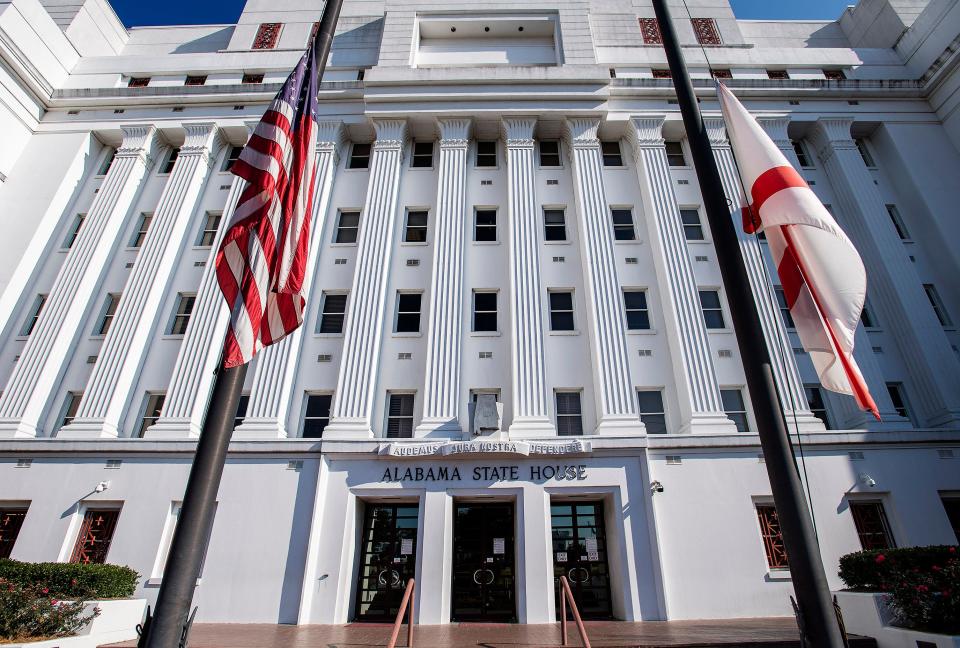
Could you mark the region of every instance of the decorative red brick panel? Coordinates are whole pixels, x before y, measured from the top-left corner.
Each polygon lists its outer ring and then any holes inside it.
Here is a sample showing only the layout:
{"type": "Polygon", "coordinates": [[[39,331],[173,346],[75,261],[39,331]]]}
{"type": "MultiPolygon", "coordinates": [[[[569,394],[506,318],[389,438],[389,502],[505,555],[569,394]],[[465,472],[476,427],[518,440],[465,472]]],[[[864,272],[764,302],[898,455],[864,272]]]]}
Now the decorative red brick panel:
{"type": "Polygon", "coordinates": [[[785,70],[767,70],[767,75],[769,79],[774,80],[785,80],[789,79],[789,73],[785,70]]]}
{"type": "Polygon", "coordinates": [[[128,87],[136,88],[143,87],[147,87],[151,81],[150,77],[131,77],[128,82],[128,87]]]}
{"type": "Polygon", "coordinates": [[[74,563],[105,563],[119,514],[119,510],[105,510],[91,509],[86,511],[84,517],[70,561],[74,563]]]}
{"type": "Polygon", "coordinates": [[[732,72],[728,69],[712,69],[712,76],[717,79],[732,79],[732,72]]]}
{"type": "Polygon", "coordinates": [[[787,557],[776,510],[773,505],[757,505],[757,512],[760,528],[768,565],[770,569],[782,569],[788,567],[787,557]]]}
{"type": "Polygon", "coordinates": [[[644,44],[653,45],[658,45],[663,43],[661,32],[656,18],[640,18],[639,21],[644,44]]]}
{"type": "Polygon", "coordinates": [[[276,47],[282,26],[282,23],[262,23],[259,27],[251,49],[272,49],[276,47]]]}
{"type": "Polygon", "coordinates": [[[245,73],[242,77],[241,83],[246,84],[258,84],[263,83],[264,74],[245,73]]]}
{"type": "Polygon", "coordinates": [[[692,18],[691,21],[698,43],[705,45],[721,45],[721,38],[714,19],[708,18],[692,18]]]}
{"type": "Polygon", "coordinates": [[[200,86],[205,85],[207,79],[207,75],[191,75],[186,77],[185,85],[190,86],[200,86]]]}
{"type": "Polygon", "coordinates": [[[824,69],[823,73],[827,80],[833,80],[837,81],[846,79],[846,76],[843,70],[837,69],[824,69]]]}
{"type": "Polygon", "coordinates": [[[658,79],[671,79],[672,77],[671,73],[669,69],[652,69],[653,78],[658,79]]]}

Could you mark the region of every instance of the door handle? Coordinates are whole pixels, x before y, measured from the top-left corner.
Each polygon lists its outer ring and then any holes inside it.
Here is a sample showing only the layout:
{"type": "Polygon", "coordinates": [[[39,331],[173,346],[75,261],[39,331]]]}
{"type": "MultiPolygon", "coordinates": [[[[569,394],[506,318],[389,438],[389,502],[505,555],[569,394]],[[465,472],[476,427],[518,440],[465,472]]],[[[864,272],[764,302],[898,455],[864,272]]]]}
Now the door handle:
{"type": "Polygon", "coordinates": [[[583,567],[573,567],[568,572],[568,577],[571,582],[578,583],[586,583],[590,578],[590,571],[583,567]],[[574,576],[574,572],[583,572],[583,578],[579,579],[574,576]]]}
{"type": "Polygon", "coordinates": [[[477,569],[473,574],[473,580],[475,584],[480,585],[489,585],[493,583],[495,579],[495,575],[493,571],[489,569],[477,569]],[[481,573],[485,574],[489,574],[489,580],[480,581],[480,575],[481,573]]]}
{"type": "Polygon", "coordinates": [[[495,575],[493,571],[489,569],[484,569],[483,572],[489,574],[489,580],[485,582],[481,583],[484,585],[489,585],[493,583],[495,579],[495,575]]]}

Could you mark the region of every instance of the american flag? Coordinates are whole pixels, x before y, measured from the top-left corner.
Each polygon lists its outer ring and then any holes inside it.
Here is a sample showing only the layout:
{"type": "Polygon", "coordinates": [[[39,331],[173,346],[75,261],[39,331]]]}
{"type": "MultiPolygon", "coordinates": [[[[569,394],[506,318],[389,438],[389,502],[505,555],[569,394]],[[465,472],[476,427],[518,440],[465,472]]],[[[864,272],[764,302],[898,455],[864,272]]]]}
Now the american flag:
{"type": "Polygon", "coordinates": [[[860,408],[880,418],[877,408],[853,355],[855,333],[866,297],[866,274],[861,258],[852,243],[811,189],[757,122],[722,82],[718,87],[718,94],[732,149],[751,202],[742,214],[745,232],[765,232],[789,310],[802,345],[809,355],[823,388],[853,396],[860,408]]]}
{"type": "Polygon", "coordinates": [[[247,181],[216,256],[215,267],[219,286],[231,310],[231,322],[224,345],[224,366],[229,368],[249,362],[260,349],[278,341],[302,324],[305,300],[302,290],[307,258],[314,188],[317,108],[317,62],[315,41],[300,60],[261,119],[232,169],[232,173],[247,181]]]}

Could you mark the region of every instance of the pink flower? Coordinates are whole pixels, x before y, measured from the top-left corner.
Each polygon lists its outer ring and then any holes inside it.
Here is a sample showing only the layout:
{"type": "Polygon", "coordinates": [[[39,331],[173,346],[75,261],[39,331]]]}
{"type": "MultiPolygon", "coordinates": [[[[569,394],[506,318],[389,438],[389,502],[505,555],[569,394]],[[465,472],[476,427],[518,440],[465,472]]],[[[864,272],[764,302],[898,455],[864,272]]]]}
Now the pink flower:
{"type": "Polygon", "coordinates": [[[59,601],[55,599],[51,599],[51,605],[54,606],[58,605],[59,601]]]}
{"type": "Polygon", "coordinates": [[[937,572],[941,571],[941,568],[937,565],[933,565],[932,568],[932,570],[937,572]]]}
{"type": "Polygon", "coordinates": [[[884,554],[878,554],[875,558],[875,562],[879,564],[885,562],[886,558],[884,554]]]}
{"type": "Polygon", "coordinates": [[[956,553],[956,547],[952,546],[948,548],[949,553],[956,553]]]}
{"type": "Polygon", "coordinates": [[[43,594],[48,594],[49,592],[49,588],[44,587],[42,591],[43,594]]]}

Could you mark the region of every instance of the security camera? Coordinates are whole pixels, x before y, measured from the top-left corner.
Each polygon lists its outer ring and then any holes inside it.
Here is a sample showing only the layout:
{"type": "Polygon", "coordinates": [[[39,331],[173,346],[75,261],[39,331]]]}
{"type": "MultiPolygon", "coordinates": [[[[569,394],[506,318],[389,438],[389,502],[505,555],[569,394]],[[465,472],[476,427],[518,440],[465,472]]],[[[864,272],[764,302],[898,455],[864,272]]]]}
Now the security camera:
{"type": "Polygon", "coordinates": [[[860,482],[864,485],[871,488],[876,486],[876,482],[869,474],[865,473],[860,473],[858,477],[860,482]]]}
{"type": "Polygon", "coordinates": [[[655,480],[651,482],[650,487],[652,493],[661,493],[665,490],[661,482],[655,480]]]}
{"type": "Polygon", "coordinates": [[[102,481],[95,487],[94,492],[99,493],[106,491],[110,486],[110,481],[102,481]]]}

